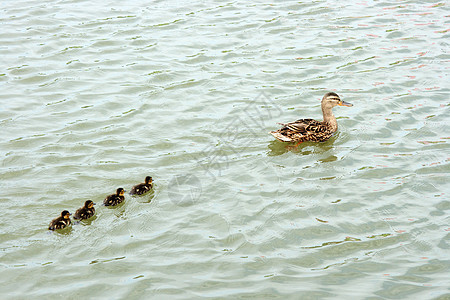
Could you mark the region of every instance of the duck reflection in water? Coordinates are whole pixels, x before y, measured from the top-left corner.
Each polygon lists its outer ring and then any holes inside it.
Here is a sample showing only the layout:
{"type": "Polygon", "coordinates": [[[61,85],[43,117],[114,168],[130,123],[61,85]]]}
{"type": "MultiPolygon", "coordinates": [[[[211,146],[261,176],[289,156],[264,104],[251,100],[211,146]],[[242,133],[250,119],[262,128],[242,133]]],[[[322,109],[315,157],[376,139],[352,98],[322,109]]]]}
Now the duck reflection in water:
{"type": "Polygon", "coordinates": [[[324,142],[316,143],[318,142],[306,142],[299,145],[295,145],[294,143],[281,143],[276,140],[270,142],[268,146],[269,150],[267,153],[268,156],[278,156],[291,151],[292,152],[297,153],[302,155],[321,154],[325,153],[329,151],[334,148],[333,142],[338,138],[338,132],[334,135],[328,140],[324,142]]]}

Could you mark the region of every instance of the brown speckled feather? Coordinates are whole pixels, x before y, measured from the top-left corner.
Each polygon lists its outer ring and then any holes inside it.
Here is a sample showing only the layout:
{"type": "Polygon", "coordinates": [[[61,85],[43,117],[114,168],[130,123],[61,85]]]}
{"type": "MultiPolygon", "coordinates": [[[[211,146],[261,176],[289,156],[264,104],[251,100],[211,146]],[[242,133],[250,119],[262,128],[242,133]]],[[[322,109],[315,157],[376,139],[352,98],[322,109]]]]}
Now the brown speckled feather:
{"type": "Polygon", "coordinates": [[[302,142],[306,141],[321,142],[328,140],[334,133],[328,123],[324,122],[317,121],[313,119],[301,119],[294,122],[283,124],[282,123],[283,127],[279,130],[270,132],[274,137],[281,141],[286,142],[302,142]]]}

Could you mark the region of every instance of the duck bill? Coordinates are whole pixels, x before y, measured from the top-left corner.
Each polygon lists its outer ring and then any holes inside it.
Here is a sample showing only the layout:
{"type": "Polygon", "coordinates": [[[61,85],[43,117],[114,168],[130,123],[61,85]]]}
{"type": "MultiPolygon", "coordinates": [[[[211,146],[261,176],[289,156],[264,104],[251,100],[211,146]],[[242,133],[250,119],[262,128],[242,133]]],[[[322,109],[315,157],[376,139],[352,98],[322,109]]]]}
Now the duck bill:
{"type": "Polygon", "coordinates": [[[350,107],[354,105],[348,102],[342,101],[340,101],[338,105],[343,106],[345,106],[350,107]]]}

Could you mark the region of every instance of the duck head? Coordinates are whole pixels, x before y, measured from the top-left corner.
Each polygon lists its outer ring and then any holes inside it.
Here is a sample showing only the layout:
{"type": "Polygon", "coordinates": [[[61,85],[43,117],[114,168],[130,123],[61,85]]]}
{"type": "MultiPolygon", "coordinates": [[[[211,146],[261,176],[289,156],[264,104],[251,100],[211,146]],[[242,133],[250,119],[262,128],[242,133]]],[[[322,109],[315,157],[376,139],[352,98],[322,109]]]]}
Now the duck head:
{"type": "Polygon", "coordinates": [[[119,196],[123,196],[125,191],[123,188],[119,188],[116,190],[116,194],[119,196]]]}
{"type": "Polygon", "coordinates": [[[353,106],[353,104],[346,102],[340,99],[340,98],[336,93],[332,92],[327,92],[322,99],[322,108],[329,109],[330,109],[336,106],[345,106],[349,107],[353,106]]]}
{"type": "Polygon", "coordinates": [[[85,202],[85,208],[89,208],[89,209],[93,207],[96,203],[92,202],[94,201],[88,200],[85,202]]]}
{"type": "Polygon", "coordinates": [[[70,213],[69,211],[65,210],[63,212],[62,210],[61,216],[65,219],[69,219],[71,214],[70,213]]]}

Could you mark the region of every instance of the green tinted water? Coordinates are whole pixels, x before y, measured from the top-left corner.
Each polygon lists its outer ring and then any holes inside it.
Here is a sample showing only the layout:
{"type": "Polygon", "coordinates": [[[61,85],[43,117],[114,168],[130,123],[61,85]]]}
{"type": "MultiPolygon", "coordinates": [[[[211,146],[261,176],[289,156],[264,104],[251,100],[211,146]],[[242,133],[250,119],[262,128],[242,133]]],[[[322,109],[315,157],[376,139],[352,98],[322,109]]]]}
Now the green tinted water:
{"type": "Polygon", "coordinates": [[[0,62],[0,156],[1,196],[0,241],[1,294],[8,299],[42,299],[91,297],[108,299],[177,298],[344,298],[428,299],[449,297],[449,193],[448,7],[447,3],[407,1],[363,1],[353,4],[325,1],[264,3],[202,1],[192,2],[111,2],[61,1],[54,3],[18,1],[1,3],[0,62]],[[293,151],[267,134],[280,126],[276,124],[303,118],[321,118],[320,99],[330,89],[355,106],[335,108],[340,133],[322,144],[305,143],[293,151]],[[97,217],[58,233],[48,233],[47,224],[65,208],[73,212],[89,198],[97,202],[97,217]],[[142,197],[128,197],[122,206],[111,209],[100,205],[105,196],[122,187],[128,189],[149,175],[155,179],[155,192],[142,197]]]}

